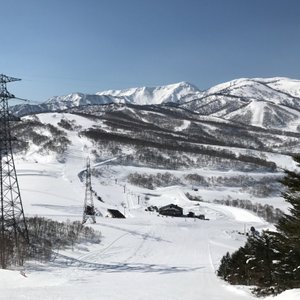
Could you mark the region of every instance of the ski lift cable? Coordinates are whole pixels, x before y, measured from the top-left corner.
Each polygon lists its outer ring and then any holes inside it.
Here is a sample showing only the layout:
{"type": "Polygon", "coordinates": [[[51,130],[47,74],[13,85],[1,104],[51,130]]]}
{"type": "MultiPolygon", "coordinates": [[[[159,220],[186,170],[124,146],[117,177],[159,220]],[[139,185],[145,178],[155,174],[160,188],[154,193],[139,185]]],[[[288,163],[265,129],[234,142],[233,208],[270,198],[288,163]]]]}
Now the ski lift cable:
{"type": "Polygon", "coordinates": [[[115,157],[104,161],[99,163],[97,163],[90,167],[95,168],[109,162],[119,159],[121,156],[117,156],[119,157],[115,157]]]}
{"type": "MultiPolygon", "coordinates": [[[[109,162],[112,161],[119,159],[119,158],[123,156],[119,156],[117,157],[116,157],[103,161],[93,165],[93,166],[90,167],[92,168],[96,168],[109,162]]],[[[87,171],[87,168],[86,168],[82,170],[78,173],[79,180],[80,179],[82,179],[83,173],[87,171]]]]}
{"type": "Polygon", "coordinates": [[[16,97],[12,98],[14,99],[26,102],[31,103],[41,104],[41,102],[36,101],[22,98],[16,97]]]}

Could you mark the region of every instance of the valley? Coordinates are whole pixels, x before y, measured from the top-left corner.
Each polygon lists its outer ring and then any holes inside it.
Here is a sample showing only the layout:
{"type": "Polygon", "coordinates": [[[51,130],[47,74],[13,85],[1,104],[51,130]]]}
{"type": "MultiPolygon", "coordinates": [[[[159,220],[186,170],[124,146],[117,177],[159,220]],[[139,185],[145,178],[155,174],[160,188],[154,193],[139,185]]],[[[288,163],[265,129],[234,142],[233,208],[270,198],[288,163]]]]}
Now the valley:
{"type": "MultiPolygon", "coordinates": [[[[252,225],[258,231],[275,228],[265,213],[271,206],[275,213],[287,212],[289,207],[281,196],[282,187],[279,181],[283,175],[283,169],[296,170],[297,166],[291,156],[299,151],[298,91],[294,81],[280,78],[271,79],[239,80],[221,85],[203,92],[186,83],[151,89],[144,88],[101,92],[94,95],[77,94],[66,97],[54,97],[46,103],[36,106],[25,105],[12,107],[11,111],[22,117],[20,122],[12,122],[12,134],[18,138],[14,145],[14,155],[25,214],[29,217],[39,216],[59,221],[82,221],[85,186],[83,173],[87,158],[91,158],[92,186],[101,201],[94,197],[97,224],[86,224],[101,233],[100,244],[82,243],[66,249],[58,249],[50,262],[45,263],[34,261],[26,262],[23,268],[14,270],[0,270],[0,299],[106,299],[222,299],[255,299],[249,287],[230,285],[215,275],[221,260],[227,251],[232,252],[244,244],[252,225]],[[146,208],[159,207],[174,203],[183,209],[184,214],[204,215],[206,220],[190,217],[166,217],[146,208]],[[111,218],[108,209],[120,210],[126,219],[111,218]]],[[[297,290],[285,292],[296,299],[299,294],[297,290]]]]}

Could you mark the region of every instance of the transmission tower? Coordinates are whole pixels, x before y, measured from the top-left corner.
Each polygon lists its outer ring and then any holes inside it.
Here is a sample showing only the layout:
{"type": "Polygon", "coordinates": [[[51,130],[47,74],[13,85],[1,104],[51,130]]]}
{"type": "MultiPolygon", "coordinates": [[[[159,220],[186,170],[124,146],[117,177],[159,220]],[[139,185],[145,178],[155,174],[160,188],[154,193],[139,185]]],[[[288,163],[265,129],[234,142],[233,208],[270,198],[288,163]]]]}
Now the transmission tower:
{"type": "Polygon", "coordinates": [[[85,172],[86,177],[85,192],[84,206],[83,213],[83,217],[82,224],[86,223],[89,218],[91,219],[92,223],[96,223],[95,214],[95,209],[93,201],[93,192],[91,182],[91,175],[90,160],[91,159],[87,158],[87,163],[85,172]]]}
{"type": "Polygon", "coordinates": [[[6,84],[15,81],[19,81],[20,79],[9,77],[0,73],[0,163],[0,185],[1,207],[0,223],[1,228],[0,239],[1,239],[0,248],[0,263],[2,268],[6,268],[9,263],[22,264],[22,253],[29,242],[27,227],[24,214],[14,161],[12,149],[12,141],[16,139],[11,136],[10,122],[13,120],[17,120],[9,113],[8,104],[8,100],[15,97],[7,91],[6,84]]]}

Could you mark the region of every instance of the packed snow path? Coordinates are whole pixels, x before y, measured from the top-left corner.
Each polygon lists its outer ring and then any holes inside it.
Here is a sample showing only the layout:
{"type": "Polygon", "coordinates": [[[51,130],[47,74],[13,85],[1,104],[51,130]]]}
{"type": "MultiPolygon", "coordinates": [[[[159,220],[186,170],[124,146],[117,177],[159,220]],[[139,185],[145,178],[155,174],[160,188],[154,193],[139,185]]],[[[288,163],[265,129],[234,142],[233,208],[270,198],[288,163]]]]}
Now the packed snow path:
{"type": "Polygon", "coordinates": [[[9,274],[14,280],[6,280],[6,276],[10,271],[1,271],[1,288],[0,299],[83,299],[87,298],[92,299],[173,299],[254,299],[247,291],[227,285],[216,276],[215,272],[221,256],[229,250],[234,250],[244,237],[238,233],[236,229],[243,229],[243,224],[236,221],[233,214],[219,207],[215,210],[207,207],[213,220],[208,221],[180,218],[162,217],[149,213],[145,215],[141,213],[135,218],[125,219],[116,219],[98,218],[97,224],[91,226],[102,231],[103,237],[101,244],[92,246],[86,245],[82,249],[60,253],[55,261],[48,265],[32,264],[26,270],[27,277],[22,276],[18,273],[9,274]]]}
{"type": "MultiPolygon", "coordinates": [[[[233,251],[245,243],[244,229],[254,225],[258,230],[266,226],[262,220],[245,210],[201,202],[200,204],[187,199],[180,187],[171,187],[152,192],[157,196],[150,196],[148,203],[141,198],[150,191],[128,185],[126,181],[122,181],[131,170],[117,170],[105,169],[102,178],[93,178],[93,186],[99,195],[104,197],[105,203],[94,202],[98,209],[104,210],[108,207],[123,209],[122,203],[127,203],[126,212],[127,219],[116,219],[97,217],[97,223],[90,226],[102,232],[102,242],[96,245],[80,245],[73,250],[60,251],[53,262],[45,264],[33,262],[26,265],[24,270],[26,277],[15,271],[0,270],[0,299],[13,299],[48,300],[52,299],[127,300],[165,300],[191,300],[195,299],[226,300],[255,299],[246,288],[230,286],[216,276],[216,270],[223,255],[228,251],[233,251]],[[187,211],[191,209],[196,212],[205,214],[209,220],[164,217],[145,211],[146,204],[162,206],[169,203],[173,201],[187,211]]],[[[29,216],[40,215],[60,221],[77,220],[81,222],[85,187],[76,175],[85,168],[85,160],[90,144],[81,142],[75,134],[71,134],[71,145],[63,163],[58,163],[54,160],[50,163],[31,163],[19,160],[17,167],[25,212],[29,216]]]]}

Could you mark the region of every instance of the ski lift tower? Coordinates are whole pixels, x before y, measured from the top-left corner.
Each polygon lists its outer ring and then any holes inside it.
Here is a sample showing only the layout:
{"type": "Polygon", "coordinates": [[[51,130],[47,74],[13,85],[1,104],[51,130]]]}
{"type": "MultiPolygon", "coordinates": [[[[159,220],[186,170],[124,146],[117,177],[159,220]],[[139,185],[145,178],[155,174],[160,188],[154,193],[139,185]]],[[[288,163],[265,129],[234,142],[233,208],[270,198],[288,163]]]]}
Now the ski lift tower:
{"type": "Polygon", "coordinates": [[[10,122],[18,119],[14,117],[9,113],[8,104],[8,100],[16,97],[7,91],[6,84],[10,82],[19,81],[19,79],[0,74],[0,199],[1,203],[0,222],[0,267],[5,268],[12,259],[14,264],[22,264],[21,254],[24,249],[29,243],[28,233],[17,177],[13,156],[12,147],[12,141],[16,139],[11,136],[10,122]],[[12,254],[9,249],[14,249],[12,254]]]}
{"type": "Polygon", "coordinates": [[[83,213],[83,217],[82,224],[86,223],[88,219],[91,219],[92,223],[96,223],[95,214],[96,214],[94,205],[93,200],[93,192],[91,182],[91,173],[90,160],[91,159],[87,158],[87,164],[85,172],[86,180],[86,182],[85,187],[86,185],[85,193],[84,206],[83,213]]]}

